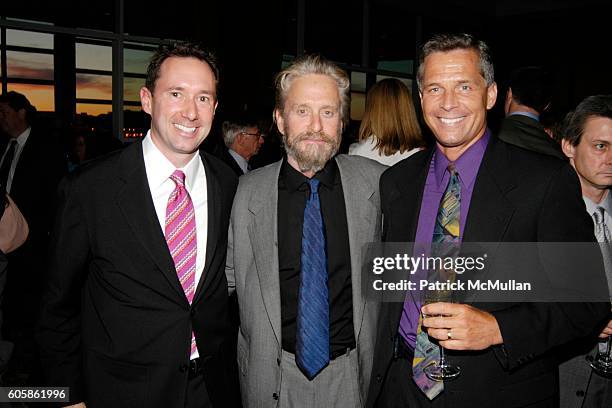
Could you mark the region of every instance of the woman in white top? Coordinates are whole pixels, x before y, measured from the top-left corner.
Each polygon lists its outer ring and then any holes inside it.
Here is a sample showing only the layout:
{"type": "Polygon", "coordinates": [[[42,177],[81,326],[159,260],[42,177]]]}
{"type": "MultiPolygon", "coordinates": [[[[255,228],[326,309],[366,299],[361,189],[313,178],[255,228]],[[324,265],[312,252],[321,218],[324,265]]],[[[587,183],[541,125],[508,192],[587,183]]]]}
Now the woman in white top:
{"type": "Polygon", "coordinates": [[[390,166],[406,158],[423,148],[424,142],[413,104],[411,94],[406,85],[402,82],[393,78],[388,78],[380,81],[372,86],[367,95],[365,111],[359,130],[359,142],[352,144],[349,148],[349,154],[363,156],[376,160],[382,164],[390,166]]]}

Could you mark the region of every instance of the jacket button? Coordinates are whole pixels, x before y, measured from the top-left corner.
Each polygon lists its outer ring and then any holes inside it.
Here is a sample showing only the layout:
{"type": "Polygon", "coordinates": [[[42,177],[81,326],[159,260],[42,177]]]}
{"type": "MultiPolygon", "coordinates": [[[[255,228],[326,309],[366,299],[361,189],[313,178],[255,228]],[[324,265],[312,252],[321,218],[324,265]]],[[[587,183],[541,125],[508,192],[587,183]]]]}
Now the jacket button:
{"type": "Polygon", "coordinates": [[[188,365],[186,364],[182,364],[181,366],[180,364],[179,371],[184,373],[185,372],[188,370],[188,365]]]}
{"type": "Polygon", "coordinates": [[[377,383],[381,383],[382,381],[382,377],[379,373],[376,377],[376,379],[377,383]]]}
{"type": "Polygon", "coordinates": [[[581,397],[583,397],[585,393],[583,392],[585,391],[579,390],[576,392],[576,396],[581,397]]]}
{"type": "Polygon", "coordinates": [[[191,308],[190,313],[190,314],[192,317],[196,315],[196,311],[195,308],[191,308]]]}
{"type": "Polygon", "coordinates": [[[273,393],[273,398],[274,400],[278,400],[278,394],[277,393],[273,393]]]}

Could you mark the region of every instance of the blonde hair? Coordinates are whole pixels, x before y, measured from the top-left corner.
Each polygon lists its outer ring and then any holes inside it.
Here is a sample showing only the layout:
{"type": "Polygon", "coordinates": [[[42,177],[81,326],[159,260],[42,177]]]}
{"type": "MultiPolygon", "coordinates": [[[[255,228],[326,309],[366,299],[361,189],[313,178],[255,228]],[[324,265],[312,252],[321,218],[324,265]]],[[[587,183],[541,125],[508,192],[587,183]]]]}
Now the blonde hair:
{"type": "Polygon", "coordinates": [[[375,136],[375,147],[378,151],[387,156],[394,154],[398,151],[402,153],[411,149],[424,146],[424,142],[417,118],[410,91],[404,83],[394,78],[386,78],[374,84],[367,94],[366,105],[359,131],[359,140],[363,141],[371,136],[375,136]]]}
{"type": "Polygon", "coordinates": [[[336,83],[338,88],[340,99],[340,109],[342,122],[346,125],[349,116],[350,98],[350,80],[346,72],[332,62],[319,55],[305,55],[296,59],[288,66],[276,75],[275,81],[276,95],[275,108],[282,113],[289,88],[292,81],[296,78],[307,75],[312,74],[326,75],[332,78],[336,83]]]}

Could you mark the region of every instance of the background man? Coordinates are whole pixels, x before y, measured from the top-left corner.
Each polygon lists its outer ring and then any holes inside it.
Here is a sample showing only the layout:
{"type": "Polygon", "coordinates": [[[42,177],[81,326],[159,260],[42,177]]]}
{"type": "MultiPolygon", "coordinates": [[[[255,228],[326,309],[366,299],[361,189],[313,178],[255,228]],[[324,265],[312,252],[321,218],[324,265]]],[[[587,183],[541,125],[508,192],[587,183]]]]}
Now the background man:
{"type": "Polygon", "coordinates": [[[238,295],[241,325],[238,340],[238,361],[244,407],[363,407],[371,368],[378,305],[366,301],[361,292],[361,252],[363,244],[380,240],[380,211],[378,195],[378,180],[384,166],[365,158],[341,155],[334,158],[340,144],[342,129],[348,118],[350,84],[346,73],[335,65],[318,56],[306,56],[296,61],[277,75],[275,120],[283,136],[287,158],[242,176],[233,207],[229,236],[227,272],[230,286],[238,295]]]}
{"type": "Polygon", "coordinates": [[[238,176],[245,174],[249,171],[249,160],[257,153],[265,141],[255,122],[243,121],[225,121],[222,128],[224,142],[227,148],[224,152],[223,160],[231,167],[238,176]]]}
{"type": "Polygon", "coordinates": [[[159,47],[148,68],[146,83],[140,92],[142,107],[151,117],[151,128],[144,140],[73,173],[64,180],[60,188],[61,201],[52,241],[49,279],[44,298],[39,342],[49,384],[70,387],[70,402],[85,402],[89,407],[231,407],[234,394],[230,391],[221,348],[227,329],[227,284],[224,272],[229,215],[237,180],[226,165],[209,154],[198,152],[199,145],[209,133],[217,105],[218,71],[213,57],[195,45],[185,43],[159,47]]]}
{"type": "Polygon", "coordinates": [[[504,107],[506,117],[502,122],[498,137],[505,142],[536,152],[553,156],[565,160],[564,156],[558,143],[551,138],[540,123],[540,116],[550,109],[552,97],[553,85],[551,77],[545,70],[539,67],[524,67],[514,71],[511,75],[508,85],[504,107]]]}
{"type": "MultiPolygon", "coordinates": [[[[609,229],[612,224],[612,198],[608,191],[612,183],[612,95],[589,96],[578,105],[563,133],[562,148],[578,175],[587,212],[593,219],[595,227],[595,234],[599,242],[607,244],[601,248],[605,260],[609,291],[612,295],[612,260],[609,248],[612,237],[609,229]]],[[[574,358],[560,365],[560,395],[561,407],[566,408],[578,407],[591,408],[609,407],[612,403],[612,380],[604,378],[592,370],[588,362],[592,360],[597,350],[596,339],[592,337],[579,342],[572,343],[564,349],[574,358]]],[[[598,337],[603,341],[612,335],[612,322],[611,320],[598,337]]]]}
{"type": "MultiPolygon", "coordinates": [[[[436,148],[418,153],[386,171],[381,178],[381,203],[384,217],[383,240],[391,242],[432,242],[434,234],[452,235],[458,242],[593,241],[592,225],[584,210],[576,177],[571,167],[562,161],[531,153],[495,139],[486,126],[486,112],[494,106],[497,90],[486,44],[466,34],[435,36],[424,45],[417,76],[424,119],[436,138],[436,148]],[[449,229],[449,224],[458,225],[457,229],[449,229]],[[457,203],[452,209],[447,203],[457,203]]],[[[588,333],[607,315],[609,307],[602,304],[570,304],[506,303],[473,305],[465,304],[435,303],[423,306],[422,329],[447,350],[447,360],[462,369],[460,375],[452,381],[438,385],[412,369],[415,346],[425,347],[416,343],[420,304],[409,295],[403,303],[382,303],[368,406],[391,407],[492,407],[502,404],[509,406],[553,406],[556,402],[556,370],[547,350],[588,333]],[[420,389],[413,380],[420,380],[420,389]]]]}
{"type": "Polygon", "coordinates": [[[22,247],[7,255],[8,263],[7,284],[3,301],[6,320],[3,329],[6,338],[17,345],[4,380],[8,384],[26,384],[35,385],[40,383],[40,367],[34,339],[34,328],[40,306],[49,236],[54,212],[57,185],[67,170],[60,143],[36,122],[36,109],[23,94],[11,91],[0,96],[0,127],[7,139],[0,138],[0,188],[10,194],[27,221],[30,231],[27,241],[22,247]]]}

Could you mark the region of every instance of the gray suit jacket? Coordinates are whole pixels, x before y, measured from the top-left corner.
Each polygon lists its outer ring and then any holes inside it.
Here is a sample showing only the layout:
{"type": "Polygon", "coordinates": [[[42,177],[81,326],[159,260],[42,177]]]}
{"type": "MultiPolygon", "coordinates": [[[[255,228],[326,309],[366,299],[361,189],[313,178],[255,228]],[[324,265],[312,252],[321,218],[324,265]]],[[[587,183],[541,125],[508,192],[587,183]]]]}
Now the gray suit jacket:
{"type": "MultiPolygon", "coordinates": [[[[278,178],[281,165],[281,161],[241,176],[232,211],[229,231],[226,273],[230,290],[236,289],[239,304],[241,325],[238,336],[238,362],[243,403],[246,408],[255,407],[267,408],[277,406],[282,385],[282,373],[280,368],[281,348],[281,318],[277,231],[278,178]]],[[[364,405],[370,378],[379,304],[366,302],[361,291],[361,250],[364,243],[380,241],[381,225],[381,214],[378,188],[379,176],[386,167],[363,157],[340,155],[335,158],[339,169],[345,200],[350,250],[354,324],[359,366],[357,375],[360,386],[360,399],[364,405]]]]}

